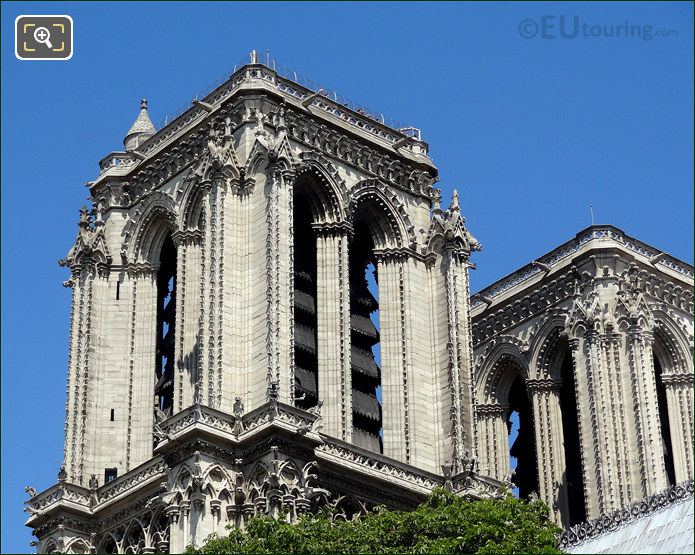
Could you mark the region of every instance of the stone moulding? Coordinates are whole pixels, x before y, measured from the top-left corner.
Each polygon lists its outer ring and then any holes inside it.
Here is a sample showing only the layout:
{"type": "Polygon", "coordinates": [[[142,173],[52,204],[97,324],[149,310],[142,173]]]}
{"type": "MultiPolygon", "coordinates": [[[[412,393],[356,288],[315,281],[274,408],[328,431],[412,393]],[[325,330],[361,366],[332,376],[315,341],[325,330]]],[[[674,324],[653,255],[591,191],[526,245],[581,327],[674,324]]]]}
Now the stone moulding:
{"type": "Polygon", "coordinates": [[[681,275],[686,279],[691,281],[695,275],[693,267],[665,253],[658,253],[651,247],[629,236],[619,229],[608,225],[596,225],[579,232],[576,237],[535,261],[519,269],[501,280],[478,292],[471,297],[471,310],[486,304],[484,298],[493,299],[538,274],[545,275],[544,266],[549,269],[571,256],[587,243],[610,240],[622,247],[647,259],[654,266],[662,266],[681,275]]]}
{"type": "MultiPolygon", "coordinates": [[[[177,465],[176,456],[201,449],[234,461],[242,453],[255,453],[266,444],[276,443],[289,453],[297,449],[291,445],[300,439],[307,456],[330,476],[332,467],[342,468],[340,480],[348,484],[361,484],[391,493],[414,504],[421,501],[436,487],[447,487],[447,478],[360,448],[343,441],[317,432],[321,416],[272,400],[247,414],[230,415],[204,405],[194,405],[159,424],[160,441],[155,449],[155,457],[103,486],[89,489],[62,481],[40,494],[31,493],[32,497],[25,502],[30,516],[26,524],[36,530],[51,526],[68,515],[77,518],[74,528],[95,531],[104,528],[106,520],[113,518],[112,511],[126,506],[131,513],[137,505],[162,495],[172,464],[177,465]]],[[[454,491],[473,499],[489,496],[499,496],[505,484],[478,475],[471,470],[453,477],[454,491]]]]}
{"type": "MultiPolygon", "coordinates": [[[[87,184],[95,197],[100,195],[105,184],[110,181],[127,181],[129,202],[143,190],[143,183],[147,181],[149,187],[157,187],[159,182],[154,178],[163,173],[170,176],[174,168],[183,169],[199,158],[204,141],[206,122],[215,126],[233,124],[234,131],[243,125],[259,123],[250,111],[250,105],[262,105],[267,112],[267,125],[277,130],[287,128],[292,139],[313,149],[318,148],[329,156],[336,157],[376,178],[385,180],[400,188],[430,200],[433,186],[438,172],[426,154],[426,143],[412,140],[402,141],[407,135],[354,113],[347,117],[337,117],[334,110],[325,109],[332,101],[322,98],[307,107],[295,95],[287,92],[287,87],[278,87],[277,83],[283,81],[272,69],[262,66],[248,66],[236,72],[228,81],[205,98],[205,102],[214,107],[212,112],[195,105],[139,146],[137,160],[117,152],[106,157],[101,164],[101,174],[97,180],[87,184]],[[372,141],[369,148],[359,143],[365,139],[372,141]],[[323,120],[326,113],[332,117],[323,120]]],[[[301,98],[317,95],[305,88],[301,98]]],[[[350,111],[344,108],[340,113],[344,115],[350,111]]]]}
{"type": "Polygon", "coordinates": [[[559,548],[566,549],[580,544],[604,533],[612,531],[640,517],[650,515],[660,510],[693,496],[694,492],[694,481],[690,480],[673,486],[667,490],[641,500],[626,507],[585,522],[575,525],[561,534],[559,540],[559,548]]]}

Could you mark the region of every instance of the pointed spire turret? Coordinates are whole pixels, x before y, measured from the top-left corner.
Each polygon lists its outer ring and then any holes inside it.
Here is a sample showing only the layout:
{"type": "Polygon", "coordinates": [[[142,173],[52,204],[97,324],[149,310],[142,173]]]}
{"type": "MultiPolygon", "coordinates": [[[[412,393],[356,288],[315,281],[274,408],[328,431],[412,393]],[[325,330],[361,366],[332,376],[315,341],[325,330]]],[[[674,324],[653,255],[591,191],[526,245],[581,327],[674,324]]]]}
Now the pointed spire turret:
{"type": "Polygon", "coordinates": [[[140,112],[124,139],[124,145],[126,150],[129,151],[134,150],[156,132],[155,128],[150,119],[148,113],[148,103],[146,99],[142,99],[140,105],[140,112]]]}
{"type": "Polygon", "coordinates": [[[458,190],[454,189],[452,194],[452,198],[449,210],[452,211],[456,211],[456,212],[460,211],[459,201],[459,197],[458,190]]]}

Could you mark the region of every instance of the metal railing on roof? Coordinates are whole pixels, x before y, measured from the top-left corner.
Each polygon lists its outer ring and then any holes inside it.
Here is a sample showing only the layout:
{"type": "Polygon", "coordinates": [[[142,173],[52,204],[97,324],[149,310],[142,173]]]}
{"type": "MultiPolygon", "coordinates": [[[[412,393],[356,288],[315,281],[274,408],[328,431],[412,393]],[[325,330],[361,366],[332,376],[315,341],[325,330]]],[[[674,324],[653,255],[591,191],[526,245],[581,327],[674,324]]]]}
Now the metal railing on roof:
{"type": "MultiPolygon", "coordinates": [[[[247,65],[254,64],[259,64],[275,71],[279,76],[291,81],[313,92],[321,95],[361,115],[416,139],[421,141],[421,132],[418,128],[404,125],[399,121],[342,95],[303,75],[279,63],[271,57],[269,51],[265,51],[265,55],[259,55],[256,51],[252,51],[248,57],[235,64],[230,72],[226,72],[199,92],[194,99],[202,99],[224,83],[238,70],[247,65]]],[[[182,114],[192,107],[189,102],[159,120],[156,129],[160,130],[182,114]]]]}

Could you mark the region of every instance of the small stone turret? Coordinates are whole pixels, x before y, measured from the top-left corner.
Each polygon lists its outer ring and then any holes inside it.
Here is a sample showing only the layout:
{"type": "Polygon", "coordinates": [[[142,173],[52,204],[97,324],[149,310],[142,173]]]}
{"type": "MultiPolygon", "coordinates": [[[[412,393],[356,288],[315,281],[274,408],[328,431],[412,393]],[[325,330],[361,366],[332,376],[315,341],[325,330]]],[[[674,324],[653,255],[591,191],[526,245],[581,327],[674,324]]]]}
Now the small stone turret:
{"type": "Polygon", "coordinates": [[[147,109],[147,100],[142,98],[140,106],[140,112],[124,139],[124,144],[126,151],[131,151],[137,149],[139,145],[144,142],[156,132],[156,130],[149,117],[147,109]]]}

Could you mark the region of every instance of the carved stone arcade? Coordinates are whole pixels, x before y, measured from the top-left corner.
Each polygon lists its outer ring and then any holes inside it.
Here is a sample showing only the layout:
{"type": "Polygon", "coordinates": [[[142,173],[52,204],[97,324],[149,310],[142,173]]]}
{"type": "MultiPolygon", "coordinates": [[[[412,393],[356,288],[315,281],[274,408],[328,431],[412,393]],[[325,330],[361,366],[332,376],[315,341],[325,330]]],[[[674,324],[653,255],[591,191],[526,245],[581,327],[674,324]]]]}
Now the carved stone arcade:
{"type": "Polygon", "coordinates": [[[566,527],[616,511],[693,478],[693,268],[630,237],[612,226],[593,226],[579,233],[576,238],[473,296],[472,311],[475,352],[476,415],[478,434],[477,454],[483,473],[501,479],[511,468],[507,443],[505,394],[515,372],[523,377],[533,407],[534,449],[540,496],[552,509],[556,521],[566,527]],[[566,456],[573,442],[576,446],[570,458],[566,456]]]}

